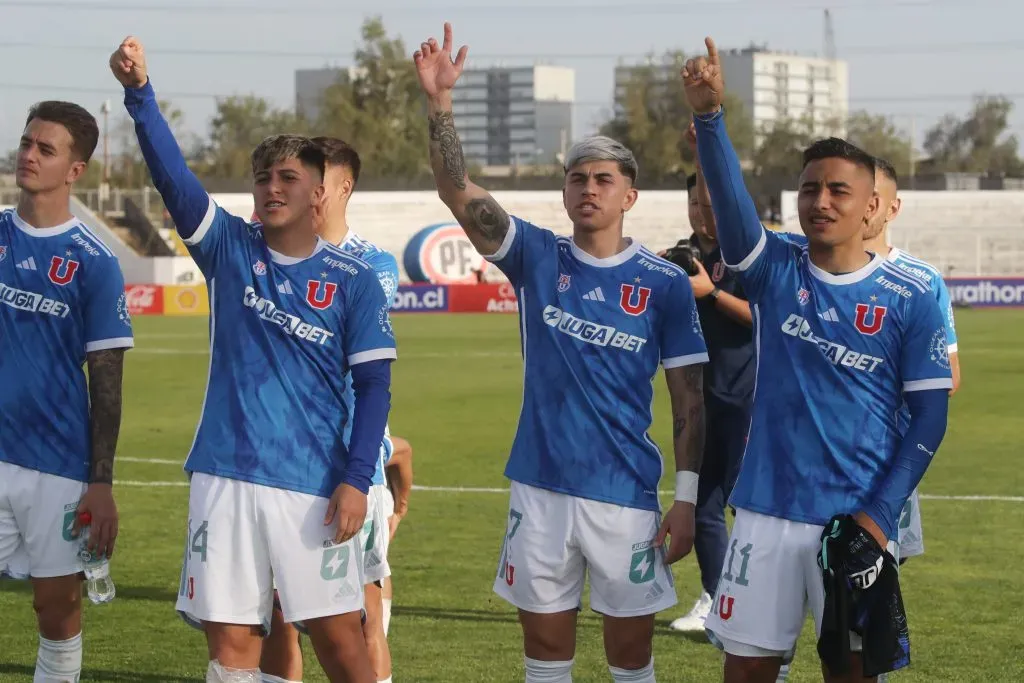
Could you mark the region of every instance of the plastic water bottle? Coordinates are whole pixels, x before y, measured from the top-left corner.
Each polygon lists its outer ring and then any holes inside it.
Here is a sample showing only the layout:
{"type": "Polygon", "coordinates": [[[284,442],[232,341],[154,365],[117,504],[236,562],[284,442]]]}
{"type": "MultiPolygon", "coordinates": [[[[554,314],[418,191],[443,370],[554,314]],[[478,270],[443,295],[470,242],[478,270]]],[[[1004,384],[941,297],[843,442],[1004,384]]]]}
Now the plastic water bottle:
{"type": "Polygon", "coordinates": [[[111,602],[115,596],[115,586],[109,572],[109,561],[105,555],[98,555],[88,549],[87,545],[89,537],[89,525],[91,521],[91,514],[87,511],[80,514],[79,519],[82,529],[82,538],[79,553],[79,557],[83,563],[83,569],[86,579],[87,593],[91,602],[95,604],[102,604],[111,602]]]}

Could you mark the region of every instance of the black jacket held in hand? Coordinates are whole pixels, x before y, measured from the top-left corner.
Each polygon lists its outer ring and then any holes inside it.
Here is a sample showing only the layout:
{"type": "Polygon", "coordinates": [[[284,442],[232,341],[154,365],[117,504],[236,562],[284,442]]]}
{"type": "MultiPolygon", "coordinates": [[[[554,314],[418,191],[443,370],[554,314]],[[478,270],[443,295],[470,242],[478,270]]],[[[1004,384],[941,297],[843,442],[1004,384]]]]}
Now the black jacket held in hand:
{"type": "Polygon", "coordinates": [[[825,591],[825,601],[820,635],[817,645],[819,655],[831,674],[843,674],[849,670],[851,646],[850,634],[855,633],[862,638],[863,675],[870,677],[904,668],[910,664],[909,630],[898,579],[898,564],[892,554],[881,548],[873,538],[848,515],[835,515],[822,532],[822,548],[818,555],[825,591]]]}

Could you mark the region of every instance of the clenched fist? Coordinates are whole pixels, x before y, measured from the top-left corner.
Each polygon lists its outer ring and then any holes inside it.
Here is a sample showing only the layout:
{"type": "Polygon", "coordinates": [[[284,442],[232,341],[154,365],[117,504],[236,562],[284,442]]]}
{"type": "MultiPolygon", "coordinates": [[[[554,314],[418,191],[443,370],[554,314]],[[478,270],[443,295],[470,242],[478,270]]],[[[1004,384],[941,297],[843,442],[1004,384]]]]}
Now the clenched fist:
{"type": "Polygon", "coordinates": [[[714,41],[709,37],[704,40],[708,51],[708,56],[688,60],[683,68],[682,73],[686,95],[691,108],[696,114],[707,114],[717,111],[720,107],[724,96],[725,86],[719,56],[714,41]]]}
{"type": "Polygon", "coordinates": [[[132,88],[139,88],[145,85],[148,79],[144,49],[142,43],[133,36],[128,36],[122,42],[118,49],[114,51],[110,58],[109,64],[112,72],[117,80],[125,87],[132,88]]]}

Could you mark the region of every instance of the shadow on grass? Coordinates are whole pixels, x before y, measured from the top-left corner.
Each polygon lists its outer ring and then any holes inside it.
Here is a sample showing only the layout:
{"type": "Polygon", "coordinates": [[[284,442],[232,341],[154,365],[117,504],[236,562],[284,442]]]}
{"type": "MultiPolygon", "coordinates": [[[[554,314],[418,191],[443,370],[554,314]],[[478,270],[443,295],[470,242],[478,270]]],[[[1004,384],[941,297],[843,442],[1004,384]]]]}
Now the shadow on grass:
{"type": "MultiPolygon", "coordinates": [[[[140,682],[145,683],[194,683],[198,679],[194,677],[189,678],[171,675],[149,674],[127,671],[109,671],[84,668],[81,679],[84,683],[90,681],[100,681],[118,683],[140,682]]],[[[9,674],[17,676],[17,680],[32,680],[34,673],[34,667],[21,665],[7,664],[0,664],[0,675],[9,674]]]]}
{"type": "MultiPolygon", "coordinates": [[[[175,603],[178,597],[177,590],[166,587],[144,586],[116,585],[116,599],[164,602],[175,603]]],[[[0,594],[23,594],[29,597],[32,593],[32,587],[29,581],[0,580],[0,594]]]]}

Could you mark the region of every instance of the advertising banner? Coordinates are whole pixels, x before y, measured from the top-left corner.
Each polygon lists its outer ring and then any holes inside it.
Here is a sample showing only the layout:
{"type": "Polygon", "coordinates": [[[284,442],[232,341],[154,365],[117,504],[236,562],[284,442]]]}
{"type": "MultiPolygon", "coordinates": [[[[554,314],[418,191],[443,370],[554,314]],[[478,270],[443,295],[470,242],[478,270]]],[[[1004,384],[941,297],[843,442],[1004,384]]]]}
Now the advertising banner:
{"type": "Polygon", "coordinates": [[[130,316],[145,315],[158,315],[163,313],[164,308],[163,287],[158,285],[144,285],[132,284],[125,287],[127,308],[130,316]]]}
{"type": "Polygon", "coordinates": [[[210,311],[206,284],[192,286],[163,286],[163,306],[165,315],[208,315],[210,311]]]}
{"type": "Polygon", "coordinates": [[[464,312],[481,313],[485,312],[512,313],[518,313],[518,304],[514,288],[509,282],[499,284],[486,284],[461,286],[455,285],[449,287],[449,311],[454,312],[464,312]]]}
{"type": "Polygon", "coordinates": [[[998,307],[1024,307],[1024,277],[956,277],[945,279],[954,306],[965,306],[977,308],[998,307]]]}
{"type": "Polygon", "coordinates": [[[395,295],[392,310],[394,312],[438,313],[449,311],[448,287],[444,285],[399,285],[395,295]]]}

